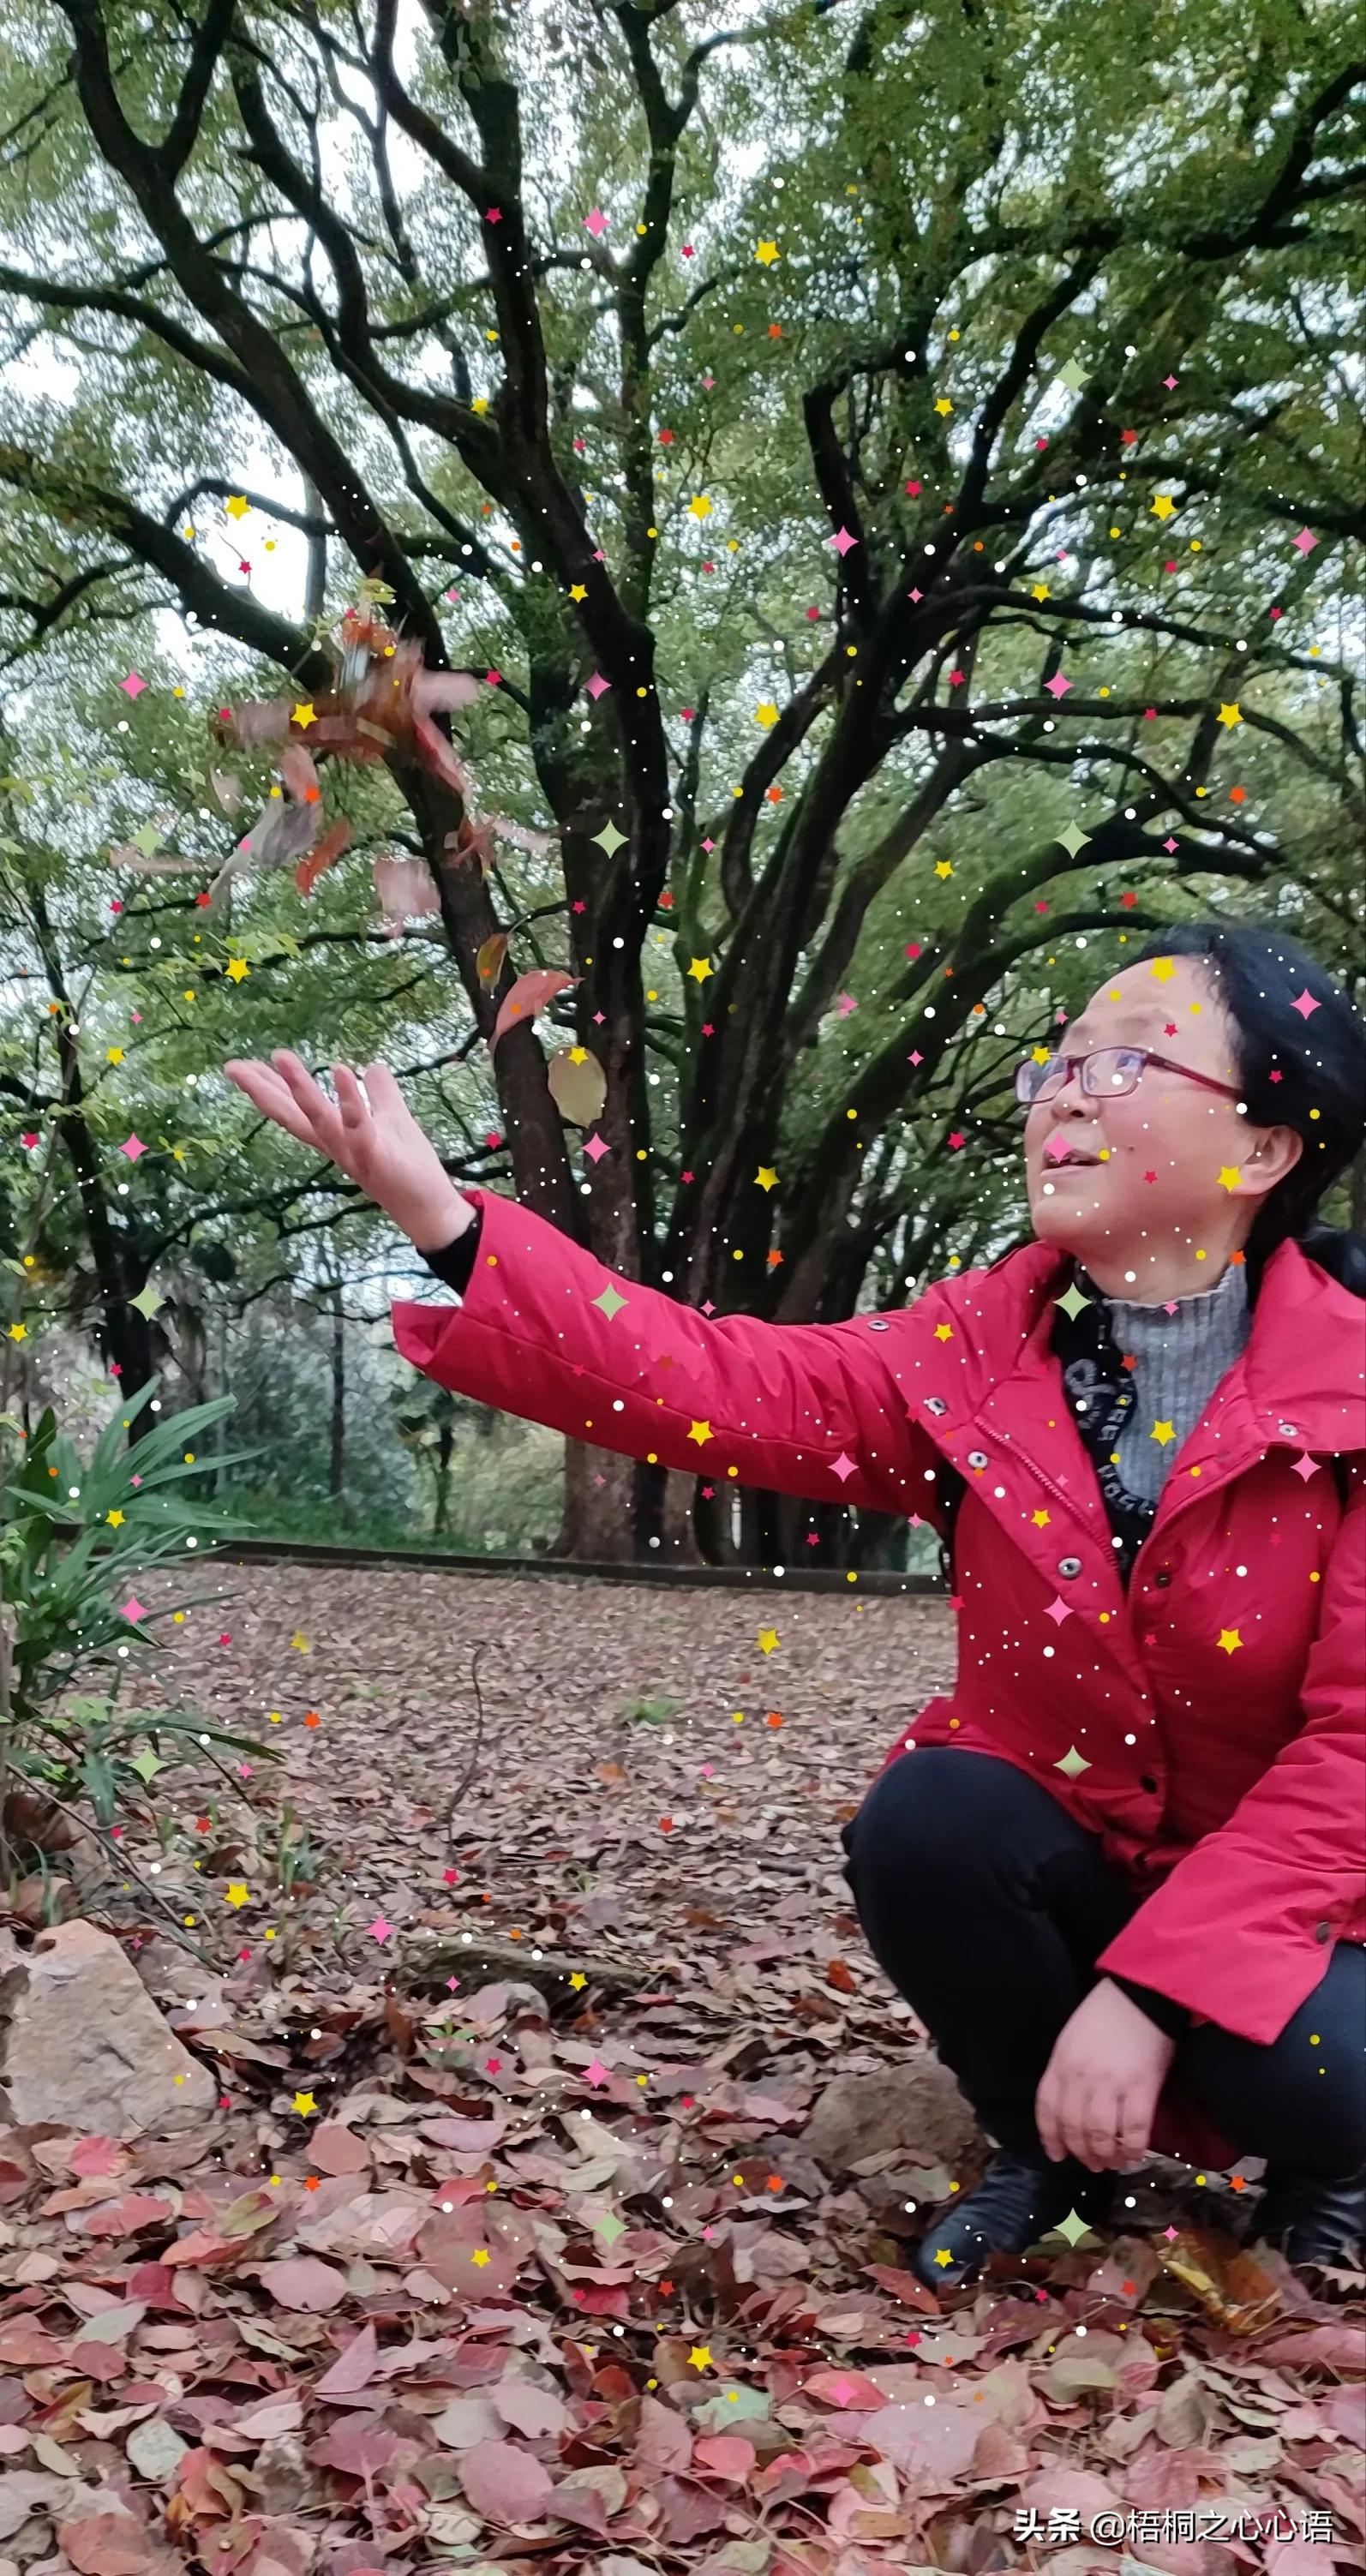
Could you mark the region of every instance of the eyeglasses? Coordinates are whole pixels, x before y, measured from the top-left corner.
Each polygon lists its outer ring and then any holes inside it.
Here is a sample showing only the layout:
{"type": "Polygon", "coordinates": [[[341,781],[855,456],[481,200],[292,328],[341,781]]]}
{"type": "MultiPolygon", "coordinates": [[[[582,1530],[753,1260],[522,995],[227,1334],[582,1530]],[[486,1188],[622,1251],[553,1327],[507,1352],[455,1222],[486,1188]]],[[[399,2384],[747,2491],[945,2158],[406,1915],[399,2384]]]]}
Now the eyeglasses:
{"type": "Polygon", "coordinates": [[[1093,1050],[1082,1056],[1048,1055],[1042,1062],[1031,1058],[1016,1068],[1015,1093],[1020,1105],[1030,1106],[1056,1096],[1077,1072],[1083,1094],[1090,1098],[1111,1098],[1133,1093],[1147,1065],[1173,1072],[1194,1083],[1234,1099],[1241,1098],[1240,1090],[1145,1048],[1112,1047],[1093,1050]]]}

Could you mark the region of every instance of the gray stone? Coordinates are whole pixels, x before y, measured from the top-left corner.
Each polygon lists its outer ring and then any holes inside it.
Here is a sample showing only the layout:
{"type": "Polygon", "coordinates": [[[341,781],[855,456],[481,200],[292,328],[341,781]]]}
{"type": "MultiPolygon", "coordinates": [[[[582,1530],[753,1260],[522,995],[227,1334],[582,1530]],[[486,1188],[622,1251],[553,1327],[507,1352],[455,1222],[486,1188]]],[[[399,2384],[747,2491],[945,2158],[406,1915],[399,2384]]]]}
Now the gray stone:
{"type": "Polygon", "coordinates": [[[836,2076],[814,2104],[801,2143],[825,2169],[846,2174],[867,2158],[900,2151],[916,2166],[944,2165],[954,2171],[962,2158],[982,2142],[976,2119],[949,2069],[928,2053],[901,2064],[836,2076]]]}
{"type": "Polygon", "coordinates": [[[163,2134],[192,2126],[217,2101],[217,2079],[176,2039],[118,1942],[88,1923],[77,1920],[41,1931],[30,1950],[21,1951],[10,1934],[0,1935],[0,2116],[20,2127],[51,2126],[126,2143],[149,2132],[163,2134]]]}

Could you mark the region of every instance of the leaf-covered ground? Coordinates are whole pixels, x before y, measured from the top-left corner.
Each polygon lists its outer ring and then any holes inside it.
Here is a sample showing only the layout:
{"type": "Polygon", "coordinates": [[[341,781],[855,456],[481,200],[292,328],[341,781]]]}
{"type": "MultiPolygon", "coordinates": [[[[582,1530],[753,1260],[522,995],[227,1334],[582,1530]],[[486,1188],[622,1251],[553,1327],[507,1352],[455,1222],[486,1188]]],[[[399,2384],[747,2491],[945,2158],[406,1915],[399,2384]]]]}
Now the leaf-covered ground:
{"type": "MultiPolygon", "coordinates": [[[[864,1953],[840,1868],[838,1829],[901,1723],[950,1674],[951,1619],[939,1603],[822,1598],[221,1563],[160,1668],[157,1693],[268,1739],[280,1759],[219,1780],[167,1771],[150,1785],[159,1830],[129,1834],[130,1860],[208,1961],[144,1937],[137,1961],[183,2038],[219,2070],[221,2107],[195,2135],[131,2146],[20,2131],[0,2144],[0,2575],[423,2576],[436,2568],[578,2576],[861,2576],[870,2569],[1266,2570],[1296,2576],[1362,2563],[1363,2313],[1352,2280],[1317,2286],[1234,2250],[1238,2190],[1154,2165],[1127,2185],[1126,2231],[1012,2263],[941,2309],[904,2266],[925,2208],[975,2179],[983,2151],[912,2022],[864,1953]]],[[[138,1941],[123,1895],[85,1907],[138,1941]]]]}

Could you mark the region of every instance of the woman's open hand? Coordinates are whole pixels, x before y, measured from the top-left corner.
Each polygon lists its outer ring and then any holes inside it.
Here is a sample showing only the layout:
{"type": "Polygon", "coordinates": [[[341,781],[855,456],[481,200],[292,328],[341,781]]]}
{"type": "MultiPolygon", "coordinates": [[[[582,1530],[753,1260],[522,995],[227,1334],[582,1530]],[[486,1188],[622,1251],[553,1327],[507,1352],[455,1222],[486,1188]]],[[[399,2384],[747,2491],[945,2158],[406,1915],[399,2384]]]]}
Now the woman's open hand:
{"type": "Polygon", "coordinates": [[[1058,2161],[1071,2154],[1095,2172],[1135,2165],[1147,2152],[1156,2106],[1177,2045],[1117,1985],[1103,1977],[1082,2001],[1059,2035],[1036,2095],[1035,2114],[1040,2137],[1049,2158],[1058,2161]]]}
{"type": "Polygon", "coordinates": [[[365,1068],[364,1083],[344,1064],[331,1067],[337,1099],[331,1100],[295,1053],[276,1050],[269,1061],[230,1059],[223,1070],[262,1113],[290,1134],[330,1158],[419,1248],[433,1250],[453,1240],[472,1220],[474,1211],[448,1177],[432,1144],[410,1112],[391,1069],[379,1062],[365,1068]]]}

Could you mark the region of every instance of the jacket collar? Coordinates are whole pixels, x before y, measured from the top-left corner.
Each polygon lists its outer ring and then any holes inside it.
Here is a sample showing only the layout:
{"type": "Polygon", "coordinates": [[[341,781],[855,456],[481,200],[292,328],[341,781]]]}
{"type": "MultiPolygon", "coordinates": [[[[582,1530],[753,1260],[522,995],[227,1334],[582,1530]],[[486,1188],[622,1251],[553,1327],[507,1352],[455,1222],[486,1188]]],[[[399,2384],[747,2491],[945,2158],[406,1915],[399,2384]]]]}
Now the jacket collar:
{"type": "MultiPolygon", "coordinates": [[[[1366,1451],[1366,1303],[1327,1274],[1292,1241],[1280,1245],[1265,1264],[1253,1309],[1248,1343],[1211,1401],[1226,1439],[1236,1417],[1250,1443],[1340,1454],[1366,1451]]],[[[1006,1257],[994,1270],[955,1284],[960,1296],[971,1287],[981,1322],[972,1337],[976,1367],[965,1370],[964,1400],[950,1408],[960,1424],[990,1403],[994,1421],[1009,1420],[1009,1404],[1001,1401],[1007,1385],[1016,1401],[1029,1381],[1039,1395],[1054,1373],[1051,1343],[1054,1300],[1065,1291],[1074,1263],[1054,1247],[1033,1241],[1006,1257]]],[[[1050,1386],[1047,1412],[1056,1413],[1050,1386]]]]}

